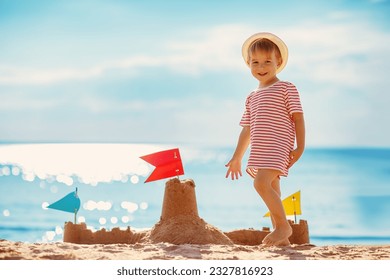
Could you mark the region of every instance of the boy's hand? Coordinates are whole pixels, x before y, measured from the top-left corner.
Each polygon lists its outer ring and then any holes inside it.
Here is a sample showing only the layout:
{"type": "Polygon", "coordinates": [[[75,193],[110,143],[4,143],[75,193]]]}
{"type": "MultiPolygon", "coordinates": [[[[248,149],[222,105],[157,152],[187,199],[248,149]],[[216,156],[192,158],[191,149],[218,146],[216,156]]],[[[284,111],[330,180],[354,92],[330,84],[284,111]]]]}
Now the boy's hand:
{"type": "Polygon", "coordinates": [[[226,172],[226,177],[227,179],[230,175],[232,180],[237,179],[240,177],[238,176],[242,176],[241,167],[241,162],[233,159],[231,160],[224,166],[228,167],[227,174],[226,172]]]}
{"type": "Polygon", "coordinates": [[[302,155],[303,154],[303,150],[301,149],[296,149],[292,151],[291,151],[289,156],[290,160],[288,167],[289,168],[291,168],[295,163],[302,155]]]}

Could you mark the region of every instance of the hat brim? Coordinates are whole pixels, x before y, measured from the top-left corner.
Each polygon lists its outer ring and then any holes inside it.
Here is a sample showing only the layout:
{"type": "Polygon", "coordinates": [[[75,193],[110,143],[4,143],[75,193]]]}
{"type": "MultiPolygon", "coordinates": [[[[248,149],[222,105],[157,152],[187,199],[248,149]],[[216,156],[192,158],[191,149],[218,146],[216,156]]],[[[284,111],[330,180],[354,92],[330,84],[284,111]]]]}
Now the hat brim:
{"type": "Polygon", "coordinates": [[[288,50],[287,46],[280,38],[275,35],[271,33],[265,32],[260,32],[262,33],[257,33],[249,37],[244,43],[242,47],[242,55],[245,62],[249,67],[250,65],[248,60],[249,56],[249,49],[252,44],[256,41],[263,38],[267,39],[271,41],[279,48],[281,55],[282,59],[282,63],[276,71],[276,73],[278,73],[282,71],[286,65],[287,64],[288,56],[288,50]]]}

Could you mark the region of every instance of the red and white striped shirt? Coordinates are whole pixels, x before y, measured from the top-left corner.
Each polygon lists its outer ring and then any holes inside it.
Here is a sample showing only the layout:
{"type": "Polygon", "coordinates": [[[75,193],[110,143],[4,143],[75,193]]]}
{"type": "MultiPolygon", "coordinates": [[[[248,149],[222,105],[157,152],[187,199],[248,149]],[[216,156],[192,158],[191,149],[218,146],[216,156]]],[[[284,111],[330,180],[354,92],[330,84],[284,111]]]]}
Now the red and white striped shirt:
{"type": "Polygon", "coordinates": [[[256,89],[250,93],[246,100],[245,107],[245,111],[240,122],[240,126],[250,126],[250,136],[251,148],[247,168],[248,174],[255,178],[258,169],[270,169],[279,170],[282,176],[288,176],[289,153],[294,149],[295,139],[295,126],[292,117],[292,113],[299,112],[303,112],[298,91],[292,83],[284,81],[279,81],[268,87],[256,89]]]}

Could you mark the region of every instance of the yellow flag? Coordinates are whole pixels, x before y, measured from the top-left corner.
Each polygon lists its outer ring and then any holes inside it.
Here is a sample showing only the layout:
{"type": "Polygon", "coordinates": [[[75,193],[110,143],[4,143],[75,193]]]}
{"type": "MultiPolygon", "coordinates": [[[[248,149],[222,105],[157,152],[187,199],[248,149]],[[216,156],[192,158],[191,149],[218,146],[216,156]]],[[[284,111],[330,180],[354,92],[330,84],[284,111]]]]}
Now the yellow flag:
{"type": "MultiPolygon", "coordinates": [[[[300,195],[300,191],[297,192],[289,196],[282,201],[283,206],[286,214],[286,216],[295,215],[302,215],[301,210],[300,195]]],[[[264,217],[268,217],[270,216],[270,212],[267,212],[264,216],[264,217]]]]}

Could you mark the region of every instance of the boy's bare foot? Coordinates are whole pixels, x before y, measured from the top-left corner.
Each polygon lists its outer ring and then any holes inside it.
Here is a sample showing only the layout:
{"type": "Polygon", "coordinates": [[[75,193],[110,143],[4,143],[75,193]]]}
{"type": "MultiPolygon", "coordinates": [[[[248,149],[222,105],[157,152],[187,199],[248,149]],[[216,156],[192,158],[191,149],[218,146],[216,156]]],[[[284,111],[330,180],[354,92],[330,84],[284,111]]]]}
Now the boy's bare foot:
{"type": "Polygon", "coordinates": [[[286,226],[277,228],[263,239],[262,244],[266,245],[267,246],[288,246],[291,244],[290,243],[288,239],[291,235],[292,233],[292,229],[291,227],[288,223],[286,226]]]}

